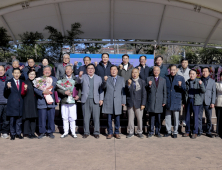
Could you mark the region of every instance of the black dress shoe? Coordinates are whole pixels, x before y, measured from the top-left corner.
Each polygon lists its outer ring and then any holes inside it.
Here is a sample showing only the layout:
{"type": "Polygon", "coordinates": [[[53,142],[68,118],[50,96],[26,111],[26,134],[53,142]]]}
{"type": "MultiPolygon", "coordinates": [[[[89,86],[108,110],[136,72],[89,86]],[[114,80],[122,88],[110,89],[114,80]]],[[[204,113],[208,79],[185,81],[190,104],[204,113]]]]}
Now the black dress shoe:
{"type": "Polygon", "coordinates": [[[197,137],[199,137],[203,134],[199,134],[198,132],[197,137]]]}
{"type": "Polygon", "coordinates": [[[32,134],[33,139],[34,138],[39,138],[34,134],[32,134]]]}
{"type": "Polygon", "coordinates": [[[11,140],[15,140],[15,135],[11,135],[11,140]]]}
{"type": "Polygon", "coordinates": [[[83,138],[86,138],[90,135],[85,134],[84,133],[83,138]]]}
{"type": "Polygon", "coordinates": [[[23,139],[23,136],[20,135],[22,134],[18,135],[18,137],[19,139],[23,139]]]}
{"type": "Polygon", "coordinates": [[[214,138],[214,135],[210,134],[207,134],[205,135],[211,138],[214,138]]]}
{"type": "Polygon", "coordinates": [[[172,138],[177,138],[177,134],[173,134],[172,138]]]}
{"type": "Polygon", "coordinates": [[[163,137],[168,137],[172,135],[170,134],[167,133],[166,135],[165,133],[163,137]]]}
{"type": "Polygon", "coordinates": [[[97,139],[99,139],[99,135],[95,135],[93,136],[97,139]]]}
{"type": "Polygon", "coordinates": [[[33,137],[30,133],[27,137],[27,138],[32,139],[33,139],[33,137]]]}

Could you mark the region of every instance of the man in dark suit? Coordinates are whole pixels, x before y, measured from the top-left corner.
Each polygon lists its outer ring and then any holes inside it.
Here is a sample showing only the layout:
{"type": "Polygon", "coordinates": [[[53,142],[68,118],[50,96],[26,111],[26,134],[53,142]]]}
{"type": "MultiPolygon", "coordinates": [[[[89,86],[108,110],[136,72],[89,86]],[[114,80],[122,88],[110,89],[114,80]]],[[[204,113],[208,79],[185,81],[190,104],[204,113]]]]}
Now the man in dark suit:
{"type": "Polygon", "coordinates": [[[11,80],[6,81],[6,85],[4,89],[4,97],[8,99],[7,104],[7,116],[9,117],[10,123],[10,130],[11,140],[15,140],[15,135],[17,135],[19,139],[23,139],[22,135],[21,137],[22,129],[21,131],[22,119],[23,100],[23,99],[21,95],[22,85],[23,82],[24,84],[24,81],[19,79],[20,75],[21,77],[21,72],[19,68],[14,68],[12,73],[14,78],[10,79],[11,80]]]}
{"type": "Polygon", "coordinates": [[[132,79],[129,79],[126,83],[126,94],[127,98],[126,99],[128,114],[128,133],[127,138],[130,138],[134,136],[134,119],[136,114],[137,120],[137,133],[138,137],[142,139],[143,137],[142,133],[143,131],[142,116],[143,118],[143,111],[145,107],[147,95],[145,87],[146,87],[146,85],[145,81],[139,78],[139,70],[136,68],[135,67],[132,71],[132,79]]]}
{"type": "Polygon", "coordinates": [[[153,72],[154,76],[150,77],[147,78],[147,91],[148,99],[147,103],[148,109],[150,116],[151,121],[150,131],[148,135],[148,138],[152,137],[154,134],[154,123],[155,125],[155,135],[159,138],[163,137],[160,135],[161,123],[161,115],[163,112],[163,108],[166,104],[167,96],[166,81],[163,77],[159,77],[160,69],[160,68],[156,66],[153,68],[153,72]]]}
{"type": "Polygon", "coordinates": [[[74,75],[79,75],[79,72],[82,71],[83,71],[83,74],[87,74],[87,70],[86,69],[87,65],[91,63],[91,58],[89,56],[85,56],[83,59],[84,65],[79,67],[77,70],[77,66],[78,62],[76,60],[73,67],[74,73],[74,75]]]}
{"type": "MultiPolygon", "coordinates": [[[[160,55],[159,55],[155,57],[154,60],[154,65],[160,67],[160,72],[159,76],[165,78],[167,78],[165,77],[169,74],[168,73],[167,67],[163,66],[163,57],[160,55]]],[[[153,75],[153,68],[154,67],[150,68],[150,75],[154,76],[153,75]]]]}
{"type": "Polygon", "coordinates": [[[171,65],[170,68],[170,75],[166,76],[167,95],[167,100],[166,109],[165,120],[167,133],[163,136],[166,137],[167,137],[171,135],[171,114],[173,114],[174,120],[174,131],[172,136],[173,138],[177,138],[179,122],[179,113],[181,109],[182,103],[182,98],[183,94],[185,94],[186,87],[185,84],[185,80],[182,76],[178,75],[176,75],[177,71],[177,66],[175,65],[171,65]]]}
{"type": "Polygon", "coordinates": [[[203,95],[202,93],[203,102],[201,106],[200,105],[199,116],[199,125],[198,136],[201,136],[203,132],[202,128],[202,124],[203,110],[205,110],[206,120],[207,118],[207,127],[206,136],[211,137],[209,138],[214,138],[214,135],[212,135],[211,130],[212,124],[211,120],[212,114],[212,108],[214,108],[214,106],[216,99],[216,85],[214,80],[210,78],[210,71],[208,67],[204,67],[202,70],[203,77],[202,75],[201,79],[203,82],[206,89],[206,91],[203,95]]]}
{"type": "Polygon", "coordinates": [[[145,82],[147,79],[148,76],[149,78],[149,68],[146,64],[147,60],[147,57],[145,56],[140,56],[139,60],[140,64],[137,66],[135,67],[139,69],[140,75],[139,74],[140,79],[144,80],[145,82]]]}

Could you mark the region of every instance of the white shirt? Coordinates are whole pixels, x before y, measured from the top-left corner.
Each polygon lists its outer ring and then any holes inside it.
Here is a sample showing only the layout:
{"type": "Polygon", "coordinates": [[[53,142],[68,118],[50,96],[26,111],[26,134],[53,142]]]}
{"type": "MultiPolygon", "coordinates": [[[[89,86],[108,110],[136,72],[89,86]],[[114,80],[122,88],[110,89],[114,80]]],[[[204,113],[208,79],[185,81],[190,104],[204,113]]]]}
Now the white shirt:
{"type": "Polygon", "coordinates": [[[17,88],[17,81],[18,81],[18,85],[20,85],[19,80],[15,80],[17,79],[13,78],[15,82],[17,88]]]}
{"type": "Polygon", "coordinates": [[[91,80],[94,76],[94,73],[93,76],[88,75],[90,79],[91,77],[91,80]]]}
{"type": "Polygon", "coordinates": [[[66,78],[69,80],[72,79],[72,74],[69,78],[66,74],[66,78]]]}
{"type": "Polygon", "coordinates": [[[128,67],[128,64],[127,64],[123,66],[126,71],[127,71],[128,67]]]}

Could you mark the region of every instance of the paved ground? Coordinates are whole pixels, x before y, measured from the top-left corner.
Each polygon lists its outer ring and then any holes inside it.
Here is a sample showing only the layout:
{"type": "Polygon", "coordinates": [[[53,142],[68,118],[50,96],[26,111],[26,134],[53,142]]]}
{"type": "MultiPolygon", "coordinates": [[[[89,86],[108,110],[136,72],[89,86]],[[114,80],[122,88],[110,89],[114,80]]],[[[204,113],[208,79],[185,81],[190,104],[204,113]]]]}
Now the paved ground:
{"type": "Polygon", "coordinates": [[[86,139],[82,139],[82,135],[78,134],[78,138],[74,139],[70,136],[64,139],[60,139],[60,133],[55,133],[56,138],[54,139],[45,138],[40,140],[38,139],[28,139],[26,138],[22,140],[17,139],[14,141],[4,139],[0,139],[0,169],[16,170],[27,169],[37,170],[51,169],[55,170],[59,169],[64,170],[70,169],[81,170],[125,170],[170,169],[205,169],[222,169],[222,139],[218,138],[211,139],[203,136],[194,140],[187,138],[182,138],[180,135],[177,139],[167,138],[159,139],[155,137],[148,139],[149,138],[140,139],[134,136],[132,139],[126,139],[125,135],[121,135],[123,139],[117,140],[115,139],[107,140],[105,136],[101,135],[99,140],[91,136],[86,139]]]}

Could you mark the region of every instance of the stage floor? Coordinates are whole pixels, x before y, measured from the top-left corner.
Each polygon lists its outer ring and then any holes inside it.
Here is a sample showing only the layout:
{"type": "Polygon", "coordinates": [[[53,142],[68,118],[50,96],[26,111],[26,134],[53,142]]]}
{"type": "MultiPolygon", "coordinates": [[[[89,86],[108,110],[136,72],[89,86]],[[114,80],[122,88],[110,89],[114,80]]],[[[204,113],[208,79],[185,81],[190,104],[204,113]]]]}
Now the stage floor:
{"type": "Polygon", "coordinates": [[[70,169],[81,170],[126,170],[169,169],[218,169],[222,170],[222,162],[221,158],[222,154],[222,139],[216,138],[211,139],[205,136],[202,136],[194,140],[187,138],[183,138],[180,134],[176,140],[170,137],[161,139],[154,137],[150,139],[147,138],[141,139],[135,136],[133,138],[127,139],[125,135],[121,135],[121,140],[113,139],[107,140],[105,135],[100,135],[100,139],[95,139],[92,135],[86,139],[82,139],[82,135],[78,134],[78,138],[75,139],[70,136],[62,140],[59,133],[55,133],[55,139],[51,139],[47,137],[43,139],[32,139],[24,138],[23,140],[17,139],[14,141],[7,139],[0,139],[0,169],[2,170],[6,169],[13,170],[32,169],[45,170],[43,169],[64,170],[70,169]]]}

